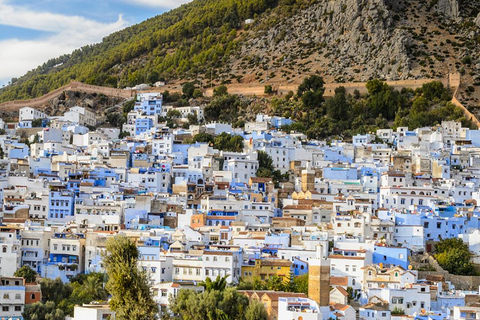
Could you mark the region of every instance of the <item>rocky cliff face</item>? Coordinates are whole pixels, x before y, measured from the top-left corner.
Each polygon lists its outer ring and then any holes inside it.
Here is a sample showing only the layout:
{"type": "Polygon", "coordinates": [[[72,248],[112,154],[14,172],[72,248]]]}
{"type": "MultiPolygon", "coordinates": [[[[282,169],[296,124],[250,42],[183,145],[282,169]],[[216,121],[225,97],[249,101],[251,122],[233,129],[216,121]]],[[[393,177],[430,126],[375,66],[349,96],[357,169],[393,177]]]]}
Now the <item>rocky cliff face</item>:
{"type": "Polygon", "coordinates": [[[436,3],[435,7],[438,13],[448,18],[453,19],[457,19],[460,17],[459,2],[458,0],[438,0],[437,5],[436,3]]]}
{"type": "Polygon", "coordinates": [[[474,21],[478,28],[479,26],[480,28],[480,12],[475,19],[474,21]]]}
{"type": "Polygon", "coordinates": [[[290,62],[303,60],[297,70],[310,72],[310,65],[323,65],[322,71],[327,75],[347,81],[360,75],[363,80],[371,78],[398,79],[404,79],[408,77],[411,63],[408,55],[410,39],[409,34],[404,30],[394,28],[396,16],[391,4],[386,0],[353,0],[329,1],[319,2],[288,20],[280,23],[271,28],[269,32],[246,41],[241,50],[241,56],[248,56],[255,60],[257,64],[279,69],[289,66],[290,62]]]}

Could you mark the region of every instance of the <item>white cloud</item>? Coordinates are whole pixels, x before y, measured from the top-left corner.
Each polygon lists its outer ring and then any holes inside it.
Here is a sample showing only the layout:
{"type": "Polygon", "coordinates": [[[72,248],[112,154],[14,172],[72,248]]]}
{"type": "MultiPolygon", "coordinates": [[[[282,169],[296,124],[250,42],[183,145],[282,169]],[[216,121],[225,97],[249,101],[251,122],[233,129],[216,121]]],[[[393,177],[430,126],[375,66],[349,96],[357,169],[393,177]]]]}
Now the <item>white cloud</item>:
{"type": "Polygon", "coordinates": [[[178,7],[183,4],[190,2],[192,0],[131,0],[127,3],[134,4],[144,6],[162,8],[166,8],[170,9],[178,7]]]}
{"type": "Polygon", "coordinates": [[[29,10],[19,6],[8,5],[5,1],[0,0],[0,24],[37,30],[50,32],[52,35],[32,40],[7,39],[0,42],[0,84],[4,84],[13,77],[17,77],[45,62],[49,59],[71,52],[75,49],[88,44],[99,42],[103,37],[124,28],[129,24],[120,15],[114,23],[105,23],[92,20],[77,16],[70,16],[45,12],[37,12],[29,10]]]}

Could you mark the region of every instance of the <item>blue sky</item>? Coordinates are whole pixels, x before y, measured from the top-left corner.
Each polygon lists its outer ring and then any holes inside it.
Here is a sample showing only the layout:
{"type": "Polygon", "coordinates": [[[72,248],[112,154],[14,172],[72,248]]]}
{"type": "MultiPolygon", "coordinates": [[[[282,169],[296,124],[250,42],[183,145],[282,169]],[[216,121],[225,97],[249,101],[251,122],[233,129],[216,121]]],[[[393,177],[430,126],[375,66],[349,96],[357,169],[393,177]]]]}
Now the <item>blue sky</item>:
{"type": "Polygon", "coordinates": [[[84,45],[99,42],[104,36],[162,13],[191,0],[29,0],[0,0],[0,86],[7,84],[12,77],[19,77],[47,60],[72,51],[84,45]]]}

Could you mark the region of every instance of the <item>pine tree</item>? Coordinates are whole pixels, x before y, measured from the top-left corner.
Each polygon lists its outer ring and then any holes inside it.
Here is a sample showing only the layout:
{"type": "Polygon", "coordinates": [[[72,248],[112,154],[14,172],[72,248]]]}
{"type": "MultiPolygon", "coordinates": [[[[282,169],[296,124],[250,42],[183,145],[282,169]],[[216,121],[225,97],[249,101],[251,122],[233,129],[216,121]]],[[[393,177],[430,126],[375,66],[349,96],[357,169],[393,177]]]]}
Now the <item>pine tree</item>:
{"type": "Polygon", "coordinates": [[[106,288],[112,296],[110,303],[112,310],[116,311],[116,315],[117,319],[136,319],[141,320],[154,319],[158,311],[158,307],[154,300],[150,289],[146,272],[140,270],[137,265],[139,254],[137,247],[131,240],[124,236],[115,236],[107,241],[106,248],[106,252],[104,256],[104,263],[109,279],[106,285],[106,288]]]}

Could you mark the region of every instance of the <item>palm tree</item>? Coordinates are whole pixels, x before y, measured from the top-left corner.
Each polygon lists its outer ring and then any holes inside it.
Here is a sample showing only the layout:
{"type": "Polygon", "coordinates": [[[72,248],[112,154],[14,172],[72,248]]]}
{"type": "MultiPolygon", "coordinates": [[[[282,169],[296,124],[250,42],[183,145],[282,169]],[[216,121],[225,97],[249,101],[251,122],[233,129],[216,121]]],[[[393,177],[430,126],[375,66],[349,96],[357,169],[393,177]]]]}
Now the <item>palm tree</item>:
{"type": "Polygon", "coordinates": [[[103,284],[99,278],[94,276],[89,276],[85,281],[83,285],[83,290],[85,295],[89,296],[93,300],[102,300],[106,298],[107,297],[107,293],[103,288],[103,284]]]}
{"type": "Polygon", "coordinates": [[[217,291],[222,291],[226,289],[227,283],[226,279],[228,278],[228,274],[223,277],[221,277],[218,275],[215,281],[212,281],[210,277],[207,277],[206,280],[199,283],[200,286],[204,286],[206,291],[216,290],[217,291]]]}

